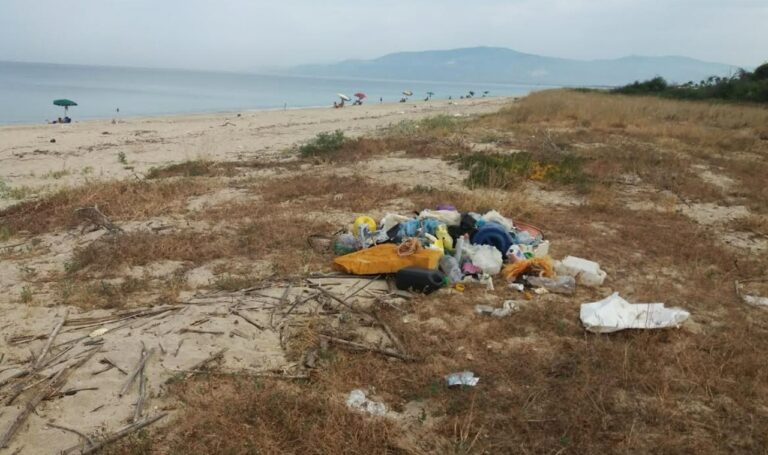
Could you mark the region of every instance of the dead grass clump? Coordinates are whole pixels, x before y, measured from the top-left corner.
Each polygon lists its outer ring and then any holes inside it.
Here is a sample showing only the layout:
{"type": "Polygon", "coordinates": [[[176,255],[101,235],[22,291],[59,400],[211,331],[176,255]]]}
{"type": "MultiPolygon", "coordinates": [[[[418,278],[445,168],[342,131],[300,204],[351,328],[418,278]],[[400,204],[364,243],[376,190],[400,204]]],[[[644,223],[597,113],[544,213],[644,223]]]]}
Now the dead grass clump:
{"type": "Polygon", "coordinates": [[[151,168],[146,175],[146,179],[157,179],[173,177],[209,177],[226,176],[230,177],[235,175],[237,163],[227,162],[215,162],[203,160],[190,160],[158,168],[156,167],[151,168]]]}
{"type": "Polygon", "coordinates": [[[83,248],[76,249],[66,271],[71,274],[87,269],[107,274],[115,273],[121,265],[144,266],[159,261],[167,260],[188,262],[198,264],[233,254],[232,242],[221,235],[192,233],[157,234],[146,232],[137,232],[98,240],[83,248]]]}
{"type": "Polygon", "coordinates": [[[131,441],[111,451],[112,454],[133,454],[138,445],[147,453],[188,453],[193,454],[216,453],[315,454],[403,454],[408,452],[398,447],[392,423],[384,419],[373,419],[345,408],[343,396],[335,396],[316,389],[275,381],[255,382],[251,380],[210,378],[176,384],[171,392],[188,410],[205,409],[205,412],[184,412],[173,425],[162,431],[152,440],[131,441]]]}
{"type": "Polygon", "coordinates": [[[87,281],[83,282],[68,276],[56,283],[56,293],[62,304],[73,305],[83,308],[92,309],[107,309],[122,308],[128,305],[129,301],[136,293],[145,292],[151,289],[147,279],[128,278],[116,282],[104,280],[87,281]]]}
{"type": "Polygon", "coordinates": [[[76,208],[97,205],[102,212],[114,221],[120,220],[139,219],[165,214],[171,211],[180,209],[187,198],[204,193],[211,186],[198,181],[186,179],[172,181],[158,182],[134,181],[100,182],[77,187],[64,189],[38,200],[24,202],[0,211],[0,224],[13,232],[25,231],[33,234],[37,234],[75,227],[81,222],[73,215],[76,208]]]}

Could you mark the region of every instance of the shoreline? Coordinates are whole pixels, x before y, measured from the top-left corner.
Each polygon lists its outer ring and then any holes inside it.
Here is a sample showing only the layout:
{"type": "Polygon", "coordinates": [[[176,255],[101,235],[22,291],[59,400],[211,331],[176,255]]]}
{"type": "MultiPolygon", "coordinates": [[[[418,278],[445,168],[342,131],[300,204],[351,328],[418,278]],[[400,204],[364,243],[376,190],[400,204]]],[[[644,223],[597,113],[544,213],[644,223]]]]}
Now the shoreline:
{"type": "Polygon", "coordinates": [[[407,103],[367,104],[336,109],[329,107],[282,109],[124,118],[116,123],[106,119],[84,121],[67,124],[29,124],[0,126],[0,208],[10,206],[22,200],[61,188],[98,180],[121,179],[131,177],[139,178],[151,168],[190,160],[239,161],[257,158],[268,160],[282,159],[287,151],[322,132],[341,130],[349,137],[357,137],[405,121],[413,121],[437,115],[468,116],[497,111],[519,97],[487,97],[460,100],[407,103]]]}
{"type": "MultiPolygon", "coordinates": [[[[237,110],[179,112],[175,113],[138,115],[111,117],[85,118],[81,120],[75,120],[68,124],[57,124],[45,122],[35,123],[24,122],[0,123],[0,134],[4,130],[19,127],[36,127],[90,124],[98,122],[106,122],[111,124],[114,119],[119,124],[125,122],[151,120],[163,121],[170,118],[189,119],[197,117],[230,116],[236,116],[240,114],[251,114],[271,112],[315,110],[333,109],[332,103],[328,106],[318,105],[287,107],[276,107],[252,108],[237,110]]],[[[427,103],[422,100],[403,103],[398,102],[368,103],[358,106],[347,105],[344,109],[369,109],[378,107],[391,108],[398,106],[405,108],[438,107],[466,104],[472,104],[484,100],[506,100],[513,101],[526,95],[517,96],[491,96],[449,100],[445,99],[434,99],[427,103]]]]}

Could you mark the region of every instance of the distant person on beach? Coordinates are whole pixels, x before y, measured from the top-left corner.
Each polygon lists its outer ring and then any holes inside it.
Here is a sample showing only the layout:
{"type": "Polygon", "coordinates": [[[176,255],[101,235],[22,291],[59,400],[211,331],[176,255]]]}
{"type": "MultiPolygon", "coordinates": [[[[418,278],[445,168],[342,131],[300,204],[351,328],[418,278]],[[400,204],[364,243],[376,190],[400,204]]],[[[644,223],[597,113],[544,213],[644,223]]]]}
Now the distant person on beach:
{"type": "Polygon", "coordinates": [[[383,97],[380,97],[380,103],[383,103],[383,97]]]}

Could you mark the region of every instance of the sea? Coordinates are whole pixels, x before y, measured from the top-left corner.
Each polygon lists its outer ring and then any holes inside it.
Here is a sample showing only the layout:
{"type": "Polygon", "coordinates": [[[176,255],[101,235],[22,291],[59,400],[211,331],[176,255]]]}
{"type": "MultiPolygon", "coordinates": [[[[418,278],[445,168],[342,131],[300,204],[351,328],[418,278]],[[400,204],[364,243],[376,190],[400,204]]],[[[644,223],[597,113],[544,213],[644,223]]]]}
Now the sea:
{"type": "Polygon", "coordinates": [[[64,115],[64,109],[52,104],[53,100],[64,98],[75,101],[79,106],[70,108],[68,114],[74,121],[198,113],[233,112],[272,109],[289,109],[306,107],[331,106],[341,92],[350,97],[359,92],[366,93],[365,103],[396,102],[403,98],[403,91],[413,91],[409,101],[423,101],[428,92],[434,92],[432,99],[458,98],[474,91],[476,96],[518,96],[543,88],[536,86],[463,82],[442,82],[321,78],[225,72],[30,63],[0,62],[0,124],[29,124],[50,122],[64,115]]]}

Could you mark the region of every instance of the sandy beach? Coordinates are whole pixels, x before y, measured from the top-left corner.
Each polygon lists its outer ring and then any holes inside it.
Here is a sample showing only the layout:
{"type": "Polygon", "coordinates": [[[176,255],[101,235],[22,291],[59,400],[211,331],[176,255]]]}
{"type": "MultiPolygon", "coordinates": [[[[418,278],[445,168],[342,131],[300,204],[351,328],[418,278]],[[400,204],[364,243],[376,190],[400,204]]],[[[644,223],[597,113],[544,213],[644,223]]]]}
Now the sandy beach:
{"type": "MultiPolygon", "coordinates": [[[[458,117],[491,112],[510,102],[511,98],[499,98],[408,103],[368,104],[361,106],[349,106],[342,109],[317,108],[124,119],[115,124],[108,120],[79,122],[63,125],[0,126],[0,181],[13,188],[25,188],[28,194],[97,179],[119,179],[142,174],[152,167],[188,160],[234,161],[257,158],[272,159],[293,146],[307,140],[321,132],[339,129],[349,136],[356,136],[403,121],[444,114],[458,117]]],[[[0,208],[12,204],[14,200],[0,200],[0,208]]]]}
{"type": "MultiPolygon", "coordinates": [[[[493,427],[513,429],[499,434],[472,427],[485,452],[553,452],[566,432],[588,453],[602,437],[603,413],[571,404],[593,402],[612,410],[622,432],[632,432],[638,411],[655,416],[635,431],[647,438],[626,445],[632,451],[663,446],[686,447],[687,438],[669,442],[666,426],[673,421],[694,433],[702,422],[737,435],[741,421],[768,414],[758,400],[740,401],[745,383],[764,394],[761,353],[765,351],[765,312],[742,301],[743,292],[757,300],[768,291],[768,281],[753,280],[764,272],[768,240],[766,214],[766,112],[758,107],[699,104],[560,90],[538,92],[521,99],[491,98],[440,102],[178,116],[0,128],[0,441],[7,437],[9,454],[76,453],[131,425],[152,422],[149,432],[112,444],[113,453],[239,453],[248,443],[267,453],[296,453],[296,440],[324,443],[323,453],[342,453],[362,433],[361,454],[392,446],[404,454],[455,453],[458,425],[470,425],[473,413],[493,427]],[[498,211],[517,225],[535,226],[550,241],[549,256],[558,260],[570,255],[597,262],[608,277],[596,287],[579,284],[568,294],[508,286],[503,273],[493,276],[493,287],[477,282],[424,295],[399,291],[390,278],[333,273],[333,239],[361,214],[380,220],[390,213],[405,217],[447,203],[464,212],[498,211]],[[580,304],[599,301],[617,291],[630,302],[659,302],[691,313],[678,329],[588,335],[580,321],[580,304]],[[375,420],[348,407],[346,399],[357,388],[387,407],[375,420]],[[353,139],[315,153],[301,153],[297,147],[337,128],[353,139]],[[443,377],[457,371],[472,371],[482,379],[471,391],[445,387],[443,377]],[[516,311],[499,318],[477,313],[476,305],[500,308],[513,301],[516,311]],[[728,409],[720,413],[708,390],[714,384],[728,409]],[[603,398],[591,394],[595,383],[607,384],[603,398]],[[681,378],[686,387],[670,388],[670,377],[681,378]],[[589,437],[570,430],[590,424],[589,437]]],[[[699,436],[705,452],[720,452],[722,437],[708,432],[699,436]]],[[[747,453],[763,445],[765,430],[742,435],[747,453]]]]}

